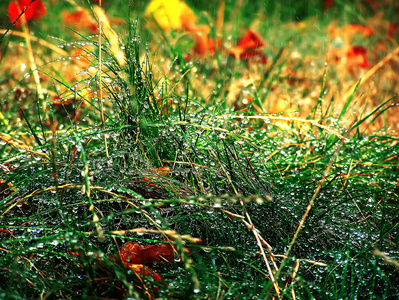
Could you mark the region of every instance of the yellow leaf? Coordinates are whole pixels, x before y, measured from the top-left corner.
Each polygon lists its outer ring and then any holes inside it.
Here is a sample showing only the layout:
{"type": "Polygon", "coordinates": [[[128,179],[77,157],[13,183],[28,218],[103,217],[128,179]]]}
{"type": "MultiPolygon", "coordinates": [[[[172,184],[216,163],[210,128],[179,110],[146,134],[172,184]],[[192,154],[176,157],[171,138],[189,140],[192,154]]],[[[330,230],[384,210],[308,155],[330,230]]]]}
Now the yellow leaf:
{"type": "Polygon", "coordinates": [[[146,9],[146,16],[153,16],[156,21],[164,30],[168,30],[172,29],[177,30],[190,28],[191,24],[195,23],[195,14],[188,6],[185,2],[178,0],[152,0],[146,9]]]}

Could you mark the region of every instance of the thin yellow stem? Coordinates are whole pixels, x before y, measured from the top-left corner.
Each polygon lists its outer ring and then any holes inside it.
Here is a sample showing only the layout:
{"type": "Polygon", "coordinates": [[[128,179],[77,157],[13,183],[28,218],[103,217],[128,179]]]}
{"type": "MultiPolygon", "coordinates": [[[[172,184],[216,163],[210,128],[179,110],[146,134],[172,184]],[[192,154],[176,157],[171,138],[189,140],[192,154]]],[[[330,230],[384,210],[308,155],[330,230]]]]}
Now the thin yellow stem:
{"type": "MultiPolygon", "coordinates": [[[[41,84],[39,75],[37,69],[31,44],[31,37],[29,33],[27,22],[24,14],[22,14],[20,20],[21,18],[22,27],[27,46],[28,56],[30,64],[31,69],[36,86],[39,100],[43,100],[44,98],[43,91],[41,84]]],[[[46,111],[46,103],[43,101],[43,110],[46,111]]],[[[17,0],[18,7],[19,9],[19,4],[17,0]]],[[[21,11],[18,12],[21,13],[21,11]]]]}
{"type": "MultiPolygon", "coordinates": [[[[98,99],[99,105],[100,117],[102,124],[103,130],[105,130],[104,118],[103,107],[102,99],[103,99],[102,78],[102,31],[103,23],[101,19],[98,20],[99,24],[99,71],[98,69],[99,75],[98,74],[99,80],[99,92],[98,99]]],[[[109,156],[107,144],[107,139],[105,134],[103,134],[104,142],[107,159],[109,156]]],[[[101,0],[99,2],[99,6],[101,9],[101,0]]]]}

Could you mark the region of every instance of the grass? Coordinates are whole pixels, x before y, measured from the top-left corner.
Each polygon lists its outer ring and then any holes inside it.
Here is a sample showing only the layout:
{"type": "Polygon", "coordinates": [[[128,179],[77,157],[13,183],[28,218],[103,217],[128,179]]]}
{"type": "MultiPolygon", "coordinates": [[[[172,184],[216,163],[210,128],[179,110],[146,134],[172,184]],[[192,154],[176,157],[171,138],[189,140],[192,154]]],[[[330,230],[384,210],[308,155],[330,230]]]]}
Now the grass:
{"type": "MultiPolygon", "coordinates": [[[[51,26],[45,21],[31,25],[37,32],[32,54],[39,71],[39,82],[29,70],[29,51],[19,44],[26,41],[26,34],[10,33],[2,39],[2,112],[0,116],[1,159],[0,230],[1,239],[0,274],[0,297],[12,299],[43,298],[217,299],[343,299],[347,298],[386,299],[398,297],[398,153],[396,81],[397,35],[389,39],[383,26],[398,7],[393,4],[380,5],[377,17],[368,4],[338,4],[332,10],[323,12],[321,6],[280,6],[274,2],[255,11],[245,2],[226,1],[223,31],[216,32],[217,8],[210,2],[191,3],[202,22],[209,24],[213,37],[220,37],[228,50],[245,31],[236,19],[257,31],[264,39],[268,64],[262,65],[235,59],[223,48],[206,57],[192,54],[193,39],[188,33],[164,31],[142,15],[144,7],[131,3],[125,25],[115,30],[120,43],[115,43],[116,35],[103,24],[101,38],[80,30],[51,26]],[[157,272],[163,280],[136,270],[119,256],[128,241],[142,245],[173,245],[174,258],[169,262],[148,264],[147,272],[157,272]],[[333,43],[347,43],[346,39],[366,46],[372,66],[364,70],[356,67],[349,71],[345,62],[335,63],[330,51],[333,43]],[[374,35],[365,37],[345,31],[344,23],[373,24],[374,35]],[[124,51],[124,59],[117,58],[121,47],[124,51]],[[48,44],[58,39],[56,50],[48,44]],[[188,52],[192,59],[184,60],[188,52]]],[[[48,21],[58,22],[61,11],[74,9],[71,4],[58,2],[48,8],[48,21]]],[[[107,15],[120,17],[117,6],[106,3],[107,15]]],[[[78,3],[89,9],[88,2],[78,3]]]]}

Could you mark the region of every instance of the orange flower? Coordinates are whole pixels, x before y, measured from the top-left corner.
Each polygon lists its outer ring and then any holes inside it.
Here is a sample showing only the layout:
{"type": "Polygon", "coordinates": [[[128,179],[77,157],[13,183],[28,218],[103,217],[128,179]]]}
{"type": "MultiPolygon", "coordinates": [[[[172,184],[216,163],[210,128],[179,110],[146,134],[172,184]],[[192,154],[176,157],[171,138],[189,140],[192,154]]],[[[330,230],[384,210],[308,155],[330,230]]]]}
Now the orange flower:
{"type": "MultiPolygon", "coordinates": [[[[39,19],[46,14],[46,8],[43,3],[39,0],[32,2],[29,0],[13,0],[9,5],[7,10],[11,24],[15,21],[24,9],[26,6],[27,8],[25,12],[24,16],[27,21],[31,19],[39,19]]],[[[19,18],[15,24],[16,28],[21,26],[21,21],[19,18]]]]}
{"type": "Polygon", "coordinates": [[[245,59],[250,60],[255,60],[260,63],[267,63],[267,58],[259,48],[263,47],[264,44],[260,38],[256,33],[251,30],[248,30],[245,36],[240,39],[235,47],[230,50],[230,54],[236,58],[243,60],[245,59]]]}

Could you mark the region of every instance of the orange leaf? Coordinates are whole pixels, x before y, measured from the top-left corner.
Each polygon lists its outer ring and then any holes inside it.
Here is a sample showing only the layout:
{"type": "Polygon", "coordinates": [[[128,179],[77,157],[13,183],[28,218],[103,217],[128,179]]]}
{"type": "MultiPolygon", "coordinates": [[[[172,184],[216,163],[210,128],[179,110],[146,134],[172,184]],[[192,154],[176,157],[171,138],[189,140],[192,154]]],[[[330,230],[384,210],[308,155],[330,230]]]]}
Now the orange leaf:
{"type": "MultiPolygon", "coordinates": [[[[162,167],[158,168],[150,169],[152,172],[158,174],[162,176],[167,176],[171,170],[170,167],[162,167]]],[[[147,177],[143,177],[137,178],[137,175],[136,174],[133,178],[133,181],[141,181],[151,183],[155,182],[152,180],[157,178],[154,176],[147,177]]],[[[145,171],[149,171],[149,169],[145,169],[145,171]]],[[[156,186],[155,184],[154,186],[156,186]]]]}
{"type": "Polygon", "coordinates": [[[76,11],[70,12],[65,11],[61,13],[61,15],[63,19],[63,24],[80,30],[83,28],[89,29],[88,30],[93,33],[98,33],[98,26],[97,22],[90,14],[87,10],[85,10],[81,9],[76,11]]]}
{"type": "Polygon", "coordinates": [[[158,262],[170,262],[174,261],[174,250],[172,246],[168,244],[161,244],[142,246],[135,243],[129,242],[124,245],[120,251],[120,257],[122,261],[125,265],[134,264],[150,264],[158,262]]]}
{"type": "Polygon", "coordinates": [[[343,30],[345,34],[346,32],[349,36],[350,35],[360,34],[364,36],[369,36],[373,34],[373,30],[371,27],[362,25],[360,24],[353,24],[346,26],[343,30]]]}
{"type": "MultiPolygon", "coordinates": [[[[159,167],[161,168],[157,168],[151,169],[151,171],[158,174],[162,176],[167,176],[169,173],[171,169],[170,167],[159,167]]],[[[147,168],[146,170],[148,170],[147,168]]]]}
{"type": "Polygon", "coordinates": [[[159,281],[164,279],[158,274],[153,271],[149,268],[141,264],[126,264],[126,267],[132,270],[136,273],[143,275],[145,277],[152,277],[154,280],[159,281]]]}
{"type": "Polygon", "coordinates": [[[9,182],[6,184],[5,185],[6,181],[4,180],[0,180],[0,200],[1,198],[5,198],[7,197],[16,191],[15,188],[12,188],[13,184],[9,182]],[[12,189],[8,189],[8,188],[10,188],[12,189]],[[7,189],[9,190],[5,191],[7,189]]]}

